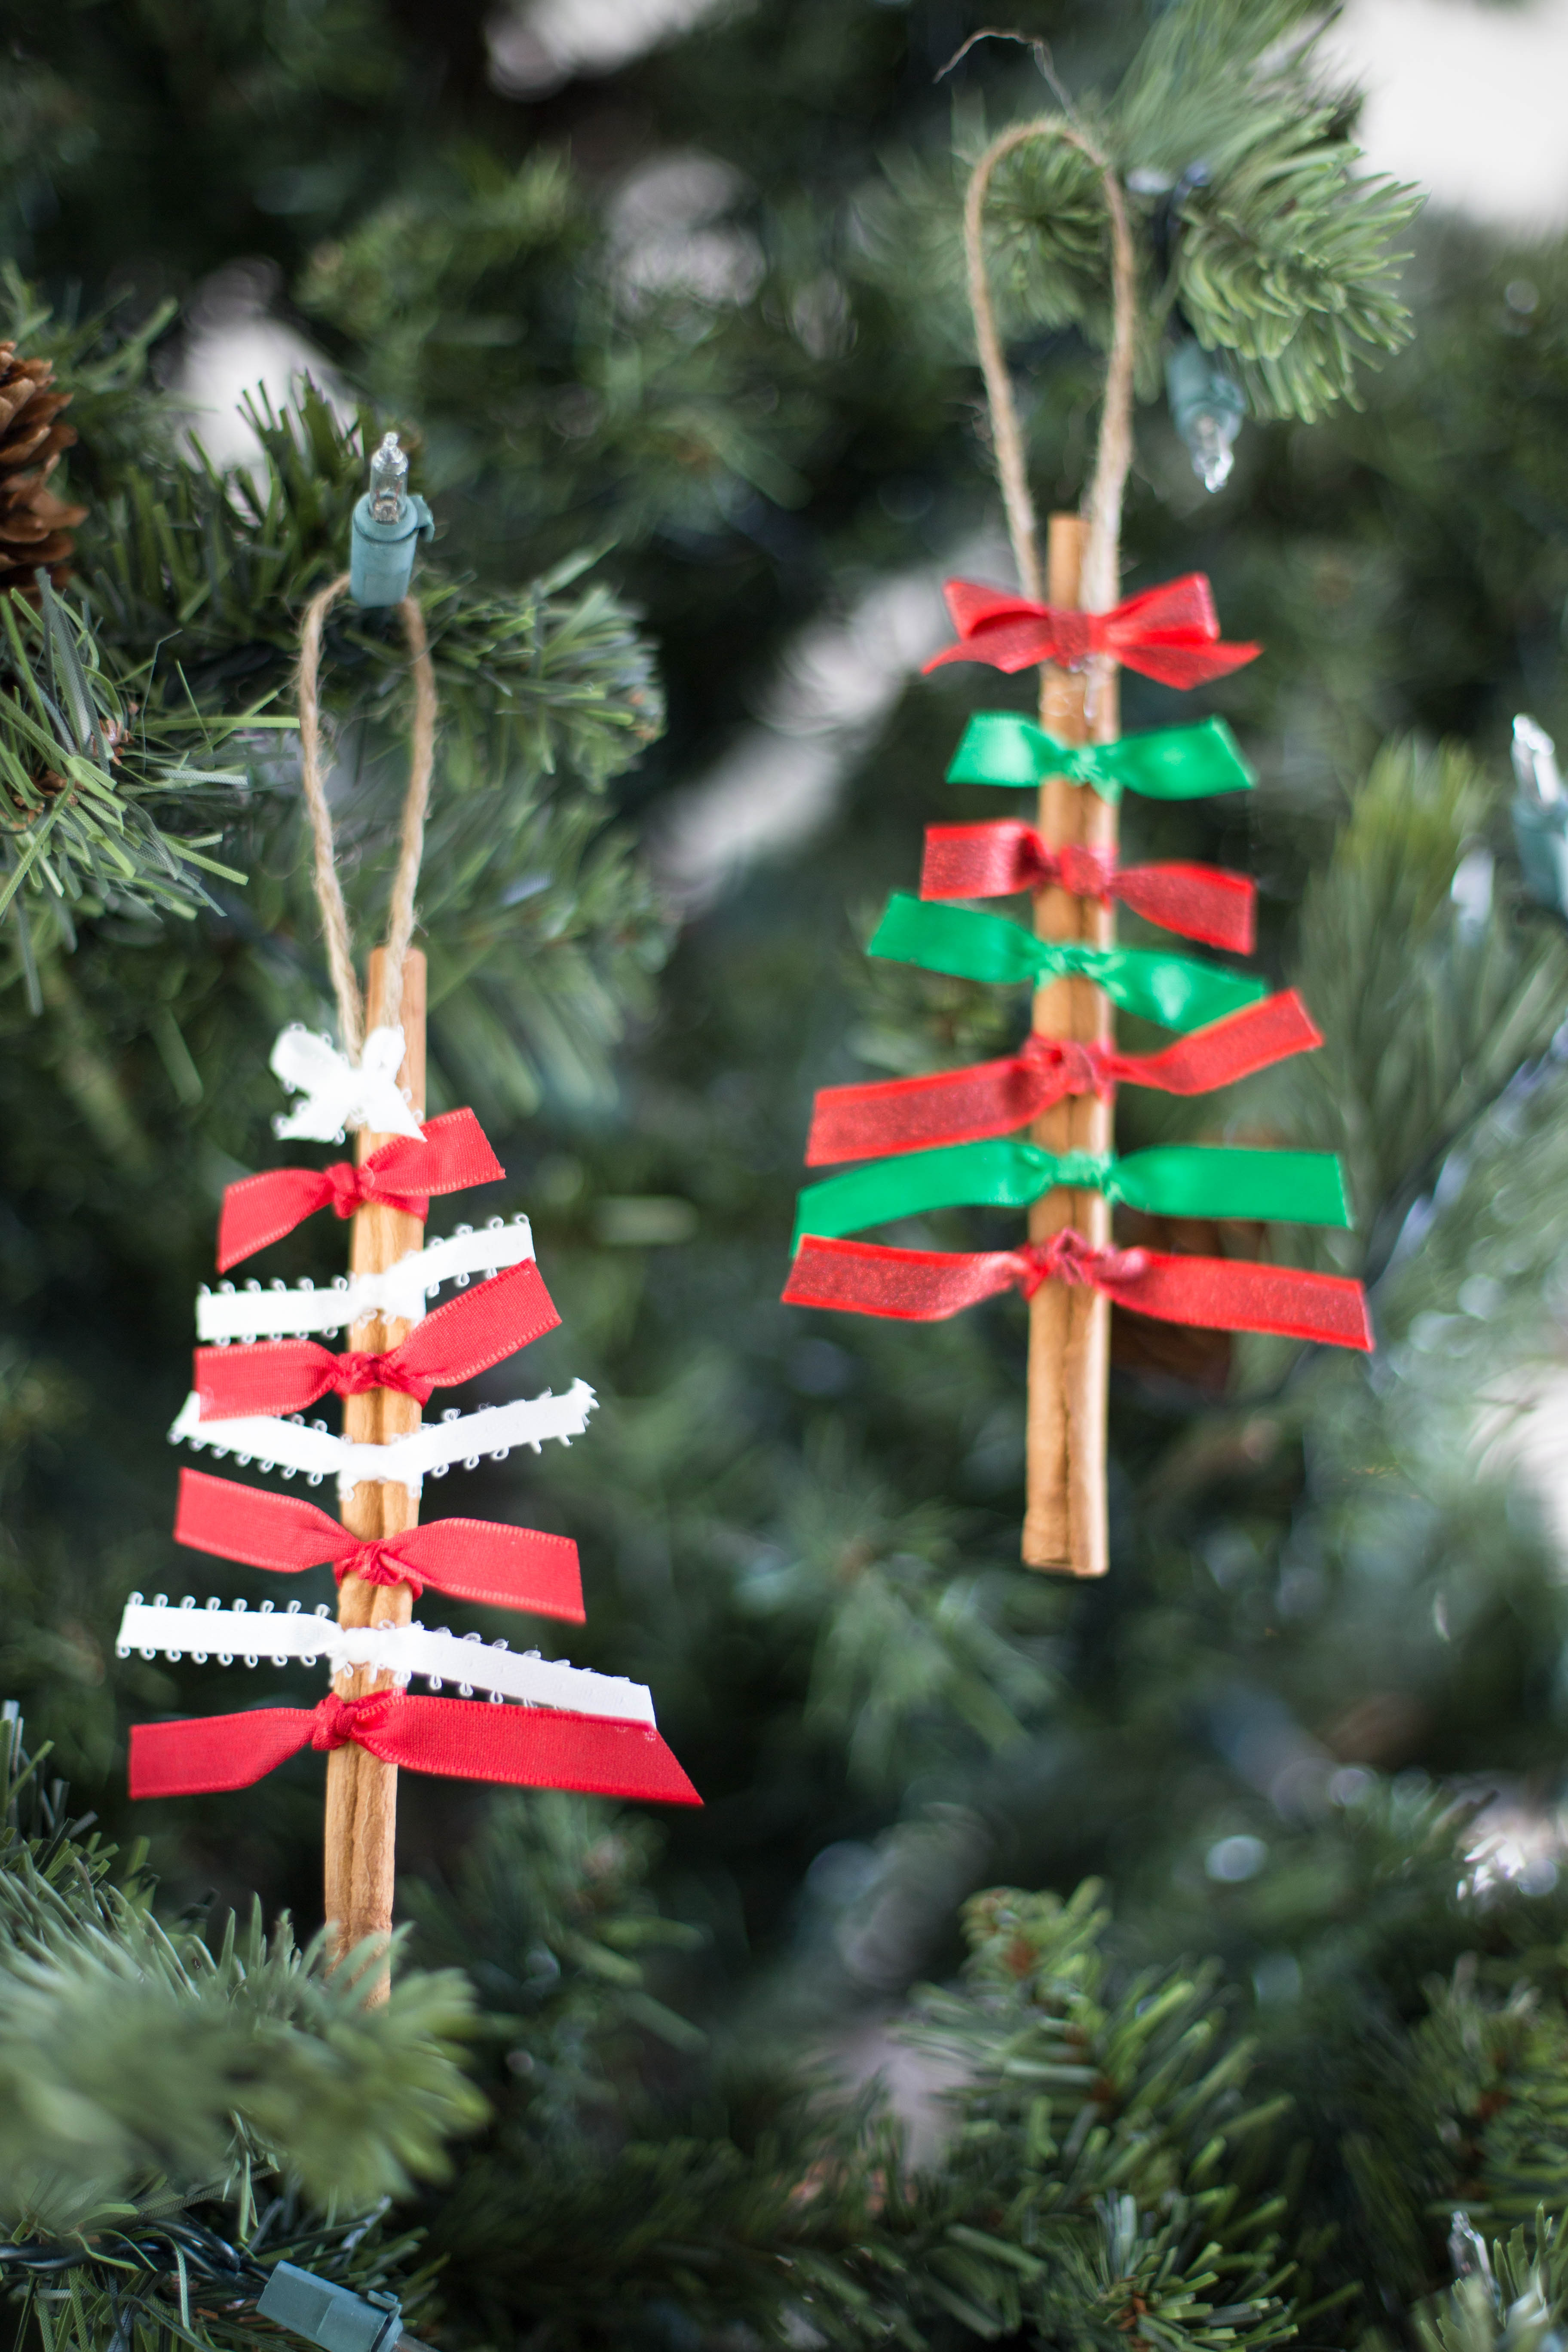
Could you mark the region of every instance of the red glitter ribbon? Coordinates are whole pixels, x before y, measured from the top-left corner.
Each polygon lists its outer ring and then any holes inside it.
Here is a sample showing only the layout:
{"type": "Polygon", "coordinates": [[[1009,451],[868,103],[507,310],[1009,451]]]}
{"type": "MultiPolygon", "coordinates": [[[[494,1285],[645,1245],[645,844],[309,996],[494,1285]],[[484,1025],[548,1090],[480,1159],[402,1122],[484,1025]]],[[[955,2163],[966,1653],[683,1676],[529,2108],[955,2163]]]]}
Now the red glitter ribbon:
{"type": "Polygon", "coordinates": [[[200,1348],[195,1351],[195,1385],[203,1421],[300,1412],[331,1391],[344,1397],[386,1388],[426,1402],[435,1388],[456,1386],[531,1343],[561,1321],[534,1261],[527,1260],[458,1296],[417,1324],[400,1344],[380,1354],[351,1349],[338,1352],[305,1339],[200,1348]]]}
{"type": "Polygon", "coordinates": [[[577,1547],[570,1538],[539,1530],[462,1517],[440,1520],[390,1536],[362,1540],[304,1497],[277,1494],[187,1468],[181,1471],[174,1541],[220,1558],[274,1572],[297,1573],[330,1563],[339,1582],[347,1573],[378,1585],[407,1584],[416,1599],[427,1584],[449,1598],[578,1622],[584,1620],[577,1547]]]}
{"type": "Polygon", "coordinates": [[[1258,656],[1259,646],[1223,644],[1207,577],[1192,573],[1142,593],[1103,614],[1038,604],[1012,593],[954,579],[944,583],[944,595],[962,641],[928,660],[925,671],[953,661],[982,661],[1010,674],[1044,662],[1079,670],[1093,656],[1105,656],[1167,685],[1187,689],[1227,674],[1258,656]]]}
{"type": "Polygon", "coordinates": [[[1035,827],[1018,820],[928,827],[920,896],[927,900],[964,900],[1000,897],[1055,885],[1078,897],[1119,900],[1142,918],[1168,930],[1237,954],[1250,954],[1254,946],[1256,887],[1244,877],[1198,864],[1174,863],[1121,867],[1104,852],[1079,844],[1050,848],[1035,827]]]}
{"type": "Polygon", "coordinates": [[[134,1799],[186,1795],[246,1788],[307,1748],[328,1750],[353,1743],[386,1763],[418,1772],[470,1780],[692,1805],[702,1801],[659,1735],[643,1723],[540,1707],[420,1696],[392,1690],[345,1700],[331,1694],[311,1709],[269,1708],[132,1728],[130,1743],[130,1794],[134,1799]]]}
{"type": "Polygon", "coordinates": [[[361,1166],[339,1161],[321,1171],[289,1169],[260,1173],[226,1187],[220,1216],[217,1263],[221,1273],[279,1239],[320,1209],[331,1206],[342,1219],[375,1202],[424,1220],[430,1198],[495,1181],[505,1175],[471,1110],[463,1108],[428,1121],[421,1138],[395,1138],[374,1151],[361,1166]]]}
{"type": "Polygon", "coordinates": [[[1373,1345],[1361,1284],[1347,1278],[1243,1261],[1173,1255],[1140,1249],[1096,1249],[1068,1228],[1042,1244],[990,1253],[934,1253],[807,1235],[803,1240],[783,1296],[784,1303],[917,1321],[942,1320],[987,1298],[1016,1289],[1029,1297],[1047,1280],[1090,1287],[1124,1307],[1162,1321],[1232,1331],[1253,1331],[1366,1350],[1373,1345]]]}
{"type": "Polygon", "coordinates": [[[1031,1034],[1016,1055],[948,1073],[818,1091],[805,1157],[809,1166],[881,1157],[1014,1133],[1069,1094],[1106,1094],[1117,1084],[1131,1084],[1181,1096],[1207,1093],[1322,1042],[1299,994],[1285,991],[1183,1037],[1152,1055],[1124,1055],[1111,1048],[1031,1034]]]}

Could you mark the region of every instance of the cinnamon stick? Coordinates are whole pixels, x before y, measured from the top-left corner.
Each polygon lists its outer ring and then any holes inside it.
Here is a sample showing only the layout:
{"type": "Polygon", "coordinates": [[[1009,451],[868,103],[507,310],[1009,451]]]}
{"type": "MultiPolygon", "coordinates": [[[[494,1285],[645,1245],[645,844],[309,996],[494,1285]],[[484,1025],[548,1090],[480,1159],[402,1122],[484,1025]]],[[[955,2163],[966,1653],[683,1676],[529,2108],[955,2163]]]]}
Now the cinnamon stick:
{"type": "MultiPolygon", "coordinates": [[[[329,1752],[324,1841],[326,1915],[340,1960],[367,1937],[378,1937],[383,1954],[390,1935],[394,1895],[397,1770],[352,1742],[329,1752]]],[[[350,1270],[357,1274],[384,1272],[423,1244],[424,1224],[413,1215],[376,1203],[359,1208],[352,1219],[350,1270]]],[[[404,1532],[417,1523],[418,1497],[401,1485],[363,1481],[349,1490],[340,1511],[344,1526],[363,1539],[404,1532]]],[[[424,955],[410,950],[404,959],[401,1017],[405,1050],[398,1083],[409,1090],[416,1117],[423,1120],[426,1091],[426,966],[424,955]]],[[[360,1443],[384,1443],[417,1428],[421,1415],[416,1399],[380,1388],[344,1400],[343,1435],[360,1443]]],[[[338,1622],[346,1628],[411,1622],[413,1596],[409,1586],[368,1583],[350,1573],[340,1585],[338,1622]]],[[[414,1327],[405,1320],[374,1315],[353,1324],[350,1347],[378,1353],[397,1345],[414,1327]]],[[[385,997],[386,951],[377,948],[369,958],[366,1031],[381,1022],[385,997]]],[[[333,1687],[345,1699],[391,1685],[392,1675],[362,1666],[338,1675],[333,1687]]],[[[384,1999],[391,1986],[385,1957],[375,1959],[370,1998],[384,1999]]],[[[362,1131],[355,1154],[361,1163],[389,1137],[362,1131]]]]}
{"type": "MultiPolygon", "coordinates": [[[[1096,1292],[1054,1282],[1042,1285],[1030,1302],[1026,1415],[1026,1506],[1021,1554],[1026,1566],[1087,1577],[1104,1574],[1109,1565],[1106,1499],[1106,1435],[1110,1303],[1096,1292]]],[[[1085,709],[1086,676],[1047,666],[1042,670],[1040,724],[1066,745],[1113,740],[1118,730],[1115,677],[1099,678],[1092,726],[1085,709]]],[[[1079,843],[1114,854],[1118,829],[1115,805],[1089,788],[1056,776],[1041,784],[1037,822],[1043,839],[1053,848],[1079,843]]],[[[1110,999],[1090,980],[1071,978],[1046,982],[1035,992],[1032,1026],[1037,1034],[1083,1042],[1111,1042],[1110,999]]],[[[1085,1096],[1067,1098],[1043,1114],[1030,1129],[1031,1139],[1050,1151],[1109,1152],[1114,1126],[1111,1099],[1085,1096]]],[[[1114,939],[1114,908],[1048,886],[1035,897],[1035,929],[1041,938],[1107,947],[1114,939]]],[[[1031,1206],[1028,1226],[1031,1240],[1040,1241],[1069,1225],[1100,1247],[1110,1240],[1110,1204],[1101,1192],[1056,1188],[1031,1206]]],[[[1080,571],[1089,526],[1079,516],[1058,514],[1048,523],[1046,602],[1058,608],[1080,604],[1080,571]]]]}

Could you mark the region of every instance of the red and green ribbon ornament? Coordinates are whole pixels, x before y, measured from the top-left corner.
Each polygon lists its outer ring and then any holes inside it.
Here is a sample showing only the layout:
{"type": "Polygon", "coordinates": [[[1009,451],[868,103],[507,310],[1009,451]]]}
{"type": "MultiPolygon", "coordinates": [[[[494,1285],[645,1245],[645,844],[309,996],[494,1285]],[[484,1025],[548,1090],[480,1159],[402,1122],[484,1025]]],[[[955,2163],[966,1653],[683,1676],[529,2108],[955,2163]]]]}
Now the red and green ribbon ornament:
{"type": "Polygon", "coordinates": [[[1171,803],[1249,789],[1255,780],[1223,719],[1114,740],[1119,669],[1185,690],[1229,676],[1261,648],[1224,642],[1208,579],[1194,572],[1118,602],[1121,507],[1132,455],[1141,270],[1122,178],[1085,125],[1063,117],[1013,124],[986,145],[970,176],[963,211],[964,268],[1017,589],[950,579],[943,591],[958,635],[924,667],[978,661],[1009,675],[1038,670],[1037,724],[1016,712],[982,711],[968,722],[948,781],[1036,792],[1034,819],[931,828],[917,899],[895,895],[868,951],[970,981],[1034,988],[1029,1038],[1011,1055],[974,1067],[819,1095],[807,1153],[813,1165],[859,1157],[865,1163],[807,1188],[799,1199],[789,1303],[926,1321],[1011,1289],[1030,1298],[1022,1553],[1026,1565],[1093,1578],[1110,1566],[1105,1463],[1109,1302],[1172,1319],[1365,1347],[1365,1310],[1358,1286],[1333,1276],[1111,1247],[1114,1202],[1168,1217],[1347,1223],[1343,1183],[1331,1155],[1183,1143],[1116,1155],[1112,1097],[1121,1082],[1186,1095],[1218,1086],[1321,1042],[1300,1001],[1222,966],[1116,941],[1115,903],[1178,936],[1245,955],[1252,946],[1256,895],[1244,877],[1197,865],[1121,866],[1117,804],[1125,791],[1171,803]],[[997,169],[1029,142],[1076,150],[1073,170],[1103,195],[1109,230],[1110,331],[1099,439],[1080,514],[1055,514],[1042,535],[1028,480],[1027,443],[992,293],[985,212],[997,169]],[[857,1241],[858,1230],[957,1206],[1034,1210],[1025,1247],[952,1255],[857,1241]],[[1175,1031],[1181,1046],[1136,1056],[1117,1050],[1112,1007],[1175,1031]],[[1027,927],[957,902],[1024,893],[1036,901],[1027,927]]]}
{"type": "MultiPolygon", "coordinates": [[[[1241,951],[1251,945],[1254,892],[1244,877],[1190,864],[1125,868],[1085,847],[1049,848],[1033,825],[1005,821],[928,828],[921,900],[895,893],[867,951],[958,977],[1007,986],[1076,975],[1093,980],[1120,1008],[1179,1032],[1176,1044],[1150,1055],[1032,1034],[1013,1055],[958,1070],[817,1093],[807,1163],[867,1162],[802,1192],[786,1302],[918,1320],[938,1319],[1009,1290],[1030,1295],[1047,1280],[1089,1286],[1136,1313],[1210,1328],[1266,1331],[1321,1343],[1370,1348],[1363,1294],[1355,1282],[1293,1268],[1091,1247],[1071,1230],[1011,1252],[934,1253],[845,1239],[865,1229],[949,1208],[1023,1209],[1058,1187],[1100,1191],[1115,1203],[1161,1216],[1345,1226],[1351,1222],[1339,1164],[1331,1154],[1205,1145],[1161,1146],[1127,1156],[1045,1150],[1016,1133],[1063,1097],[1134,1084],[1181,1096],[1208,1092],[1322,1042],[1300,998],[1219,967],[1159,951],[1048,941],[1008,919],[949,901],[1054,887],[1124,903],[1163,927],[1241,951]]],[[[950,781],[1032,787],[1060,774],[1114,801],[1124,789],[1173,802],[1249,787],[1254,780],[1223,720],[1081,748],[1065,746],[1016,713],[981,713],[971,720],[949,771],[950,781]]]]}

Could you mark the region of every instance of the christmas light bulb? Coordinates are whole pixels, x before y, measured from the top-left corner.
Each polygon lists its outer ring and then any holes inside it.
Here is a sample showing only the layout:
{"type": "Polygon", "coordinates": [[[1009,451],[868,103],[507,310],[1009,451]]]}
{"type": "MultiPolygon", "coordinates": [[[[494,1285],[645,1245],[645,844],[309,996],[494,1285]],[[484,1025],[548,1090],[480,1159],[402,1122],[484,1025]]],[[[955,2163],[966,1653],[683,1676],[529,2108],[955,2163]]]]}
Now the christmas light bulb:
{"type": "Polygon", "coordinates": [[[1167,398],[1173,423],[1191,453],[1194,470],[1210,493],[1218,492],[1229,478],[1234,463],[1234,447],[1246,411],[1245,396],[1238,382],[1220,354],[1205,351],[1194,337],[1186,334],[1166,355],[1167,398]]]}
{"type": "Polygon", "coordinates": [[[1521,791],[1546,804],[1563,801],[1564,789],[1557,761],[1554,741],[1529,715],[1518,714],[1513,722],[1511,754],[1516,778],[1521,791]]]}
{"type": "Polygon", "coordinates": [[[351,594],[362,608],[377,609],[398,604],[409,592],[416,541],[431,538],[434,522],[425,499],[406,489],[410,462],[395,432],[388,431],[370,459],[370,488],[358,501],[353,513],[350,563],[351,594]]]}
{"type": "Polygon", "coordinates": [[[399,520],[408,476],[408,458],[400,445],[395,432],[388,431],[371,458],[371,510],[375,521],[393,524],[399,520]]]}
{"type": "Polygon", "coordinates": [[[1561,915],[1568,914],[1568,796],[1559,770],[1553,740],[1531,716],[1521,714],[1514,719],[1511,751],[1518,789],[1510,813],[1525,890],[1535,902],[1561,915]]]}

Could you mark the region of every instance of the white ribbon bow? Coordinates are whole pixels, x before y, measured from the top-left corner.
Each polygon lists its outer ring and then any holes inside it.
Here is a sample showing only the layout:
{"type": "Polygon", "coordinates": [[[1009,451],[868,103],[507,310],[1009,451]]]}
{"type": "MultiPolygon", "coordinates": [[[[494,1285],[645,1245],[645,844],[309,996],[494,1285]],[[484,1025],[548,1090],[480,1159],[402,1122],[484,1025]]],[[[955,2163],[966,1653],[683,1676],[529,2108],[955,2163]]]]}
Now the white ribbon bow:
{"type": "Polygon", "coordinates": [[[272,1121],[279,1138],[342,1142],[350,1128],[418,1138],[423,1131],[396,1080],[405,1050],[402,1028],[377,1027],[367,1036],[357,1068],[327,1038],[294,1023],[281,1033],[274,1046],[269,1066],[288,1091],[304,1095],[304,1101],[272,1121]]]}

